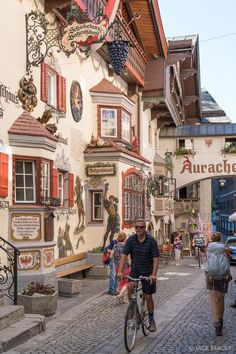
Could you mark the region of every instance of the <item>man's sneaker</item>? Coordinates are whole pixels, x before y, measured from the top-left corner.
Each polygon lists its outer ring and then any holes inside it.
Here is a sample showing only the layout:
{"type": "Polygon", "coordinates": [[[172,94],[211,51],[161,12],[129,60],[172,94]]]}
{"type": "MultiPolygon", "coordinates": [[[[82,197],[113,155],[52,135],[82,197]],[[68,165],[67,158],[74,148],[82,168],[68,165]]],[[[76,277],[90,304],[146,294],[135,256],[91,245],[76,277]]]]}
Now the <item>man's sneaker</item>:
{"type": "Polygon", "coordinates": [[[153,319],[154,320],[150,320],[149,328],[148,328],[150,332],[155,332],[157,330],[155,320],[153,319]]]}

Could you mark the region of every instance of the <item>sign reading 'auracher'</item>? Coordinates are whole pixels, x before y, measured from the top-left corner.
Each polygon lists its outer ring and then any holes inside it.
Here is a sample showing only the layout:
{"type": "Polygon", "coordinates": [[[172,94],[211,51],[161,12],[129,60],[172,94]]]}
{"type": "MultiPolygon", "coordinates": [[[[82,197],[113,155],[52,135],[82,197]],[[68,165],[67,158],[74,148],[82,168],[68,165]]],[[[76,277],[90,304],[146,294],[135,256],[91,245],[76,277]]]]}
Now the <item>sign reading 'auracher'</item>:
{"type": "Polygon", "coordinates": [[[180,174],[187,173],[194,173],[192,174],[201,173],[201,174],[208,173],[213,173],[211,174],[220,173],[226,173],[224,174],[236,173],[236,163],[229,163],[227,159],[224,159],[222,163],[212,164],[213,163],[207,164],[195,164],[191,162],[187,157],[183,163],[182,171],[181,169],[180,174]]]}

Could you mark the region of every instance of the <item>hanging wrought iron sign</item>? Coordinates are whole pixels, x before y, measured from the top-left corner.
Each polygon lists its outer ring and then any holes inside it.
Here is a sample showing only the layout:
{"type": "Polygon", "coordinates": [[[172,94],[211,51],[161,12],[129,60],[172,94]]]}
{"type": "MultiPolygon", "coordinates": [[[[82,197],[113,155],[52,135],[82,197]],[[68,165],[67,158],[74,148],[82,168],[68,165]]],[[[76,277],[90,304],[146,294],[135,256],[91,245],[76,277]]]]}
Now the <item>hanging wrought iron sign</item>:
{"type": "Polygon", "coordinates": [[[78,49],[87,59],[92,45],[95,44],[104,42],[106,36],[112,25],[109,27],[109,19],[99,8],[94,18],[88,21],[89,16],[87,12],[81,12],[77,6],[73,5],[70,12],[67,15],[67,21],[65,26],[57,26],[49,22],[46,18],[45,14],[38,11],[32,11],[26,15],[27,47],[26,49],[27,57],[27,72],[30,71],[31,66],[39,66],[40,63],[43,62],[46,56],[52,56],[52,48],[57,46],[57,52],[63,51],[68,57],[78,49]]]}

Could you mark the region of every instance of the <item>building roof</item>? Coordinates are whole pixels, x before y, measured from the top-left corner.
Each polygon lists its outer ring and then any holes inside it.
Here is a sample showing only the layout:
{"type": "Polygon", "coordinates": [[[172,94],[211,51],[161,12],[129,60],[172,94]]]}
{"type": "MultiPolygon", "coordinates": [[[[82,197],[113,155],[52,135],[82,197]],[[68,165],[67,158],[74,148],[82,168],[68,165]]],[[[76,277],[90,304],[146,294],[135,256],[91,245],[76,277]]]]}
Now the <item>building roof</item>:
{"type": "Polygon", "coordinates": [[[201,97],[202,113],[202,117],[201,119],[202,123],[229,123],[231,122],[230,118],[226,115],[225,111],[221,108],[215,100],[205,88],[201,88],[201,97]]]}
{"type": "Polygon", "coordinates": [[[175,127],[164,127],[160,130],[160,134],[159,137],[162,138],[172,137],[173,138],[189,137],[212,136],[231,136],[236,135],[236,123],[234,124],[209,124],[191,125],[187,125],[175,127]]]}
{"type": "Polygon", "coordinates": [[[114,85],[109,81],[106,79],[102,79],[100,82],[89,90],[91,92],[105,93],[118,94],[124,94],[124,92],[123,92],[114,85]]]}
{"type": "Polygon", "coordinates": [[[102,153],[117,152],[121,152],[128,155],[147,163],[150,164],[151,162],[142,156],[135,152],[130,150],[127,148],[118,143],[117,143],[110,139],[106,139],[107,144],[104,145],[99,147],[89,147],[89,146],[85,149],[84,153],[97,153],[104,152],[102,153]]]}
{"type": "Polygon", "coordinates": [[[59,140],[53,135],[27,111],[24,111],[14,122],[8,131],[9,134],[25,135],[36,136],[45,137],[52,140],[57,141],[59,140]]]}

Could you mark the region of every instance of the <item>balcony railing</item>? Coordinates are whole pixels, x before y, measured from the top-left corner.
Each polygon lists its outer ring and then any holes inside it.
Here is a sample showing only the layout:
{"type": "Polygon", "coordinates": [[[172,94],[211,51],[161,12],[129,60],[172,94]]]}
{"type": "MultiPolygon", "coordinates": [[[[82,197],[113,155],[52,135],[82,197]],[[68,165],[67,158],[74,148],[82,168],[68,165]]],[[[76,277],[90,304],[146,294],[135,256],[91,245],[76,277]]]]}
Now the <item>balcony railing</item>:
{"type": "MultiPolygon", "coordinates": [[[[117,13],[116,17],[121,23],[123,40],[129,40],[132,46],[130,49],[129,56],[126,65],[127,68],[135,79],[135,80],[139,85],[144,86],[145,64],[147,63],[147,59],[145,54],[142,48],[139,44],[136,38],[123,17],[121,13],[117,13]]],[[[84,5],[87,9],[90,18],[94,17],[99,8],[104,12],[107,1],[105,0],[96,1],[92,0],[83,0],[84,5]]],[[[112,30],[109,33],[109,40],[114,40],[114,34],[112,30]]]]}
{"type": "Polygon", "coordinates": [[[61,200],[60,198],[46,197],[42,197],[42,205],[50,207],[57,207],[61,205],[61,200]]]}

